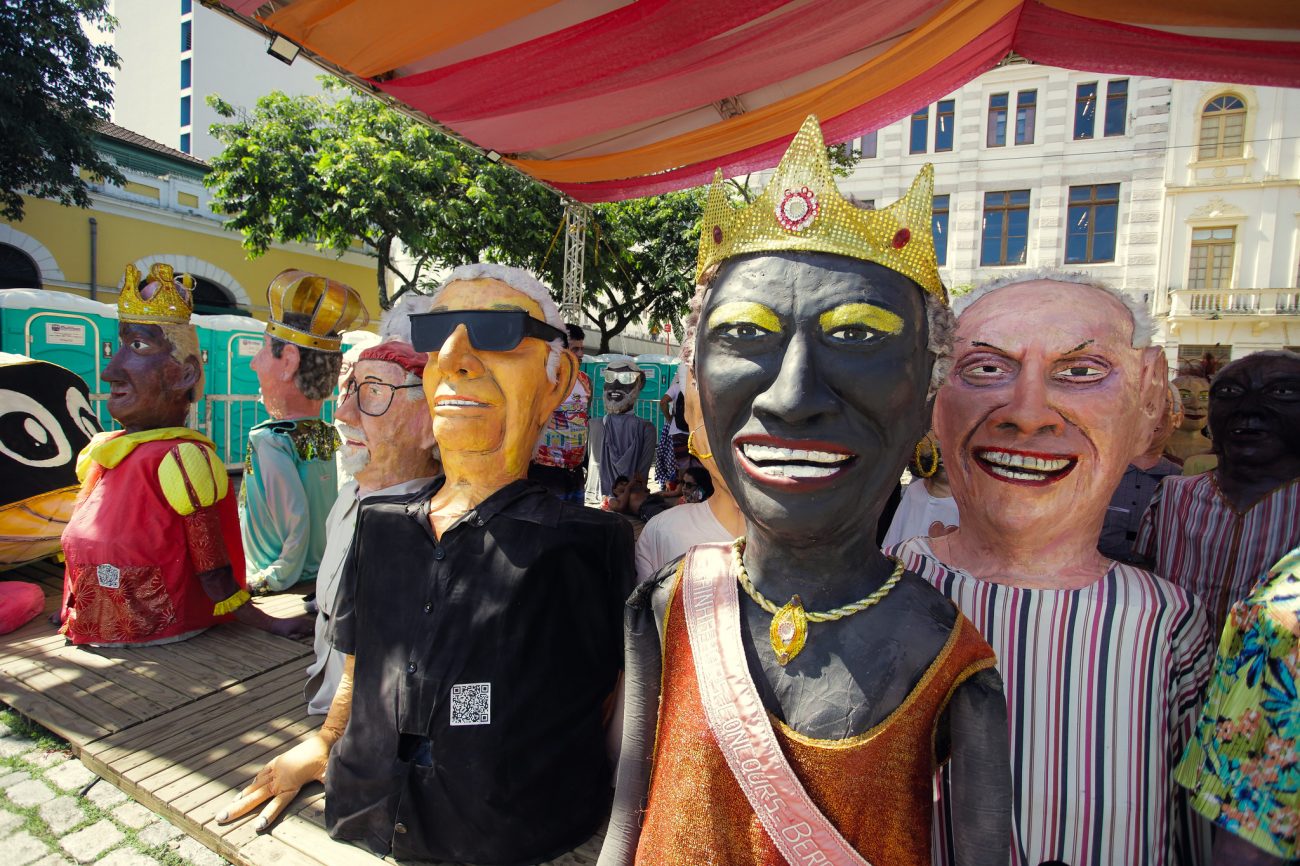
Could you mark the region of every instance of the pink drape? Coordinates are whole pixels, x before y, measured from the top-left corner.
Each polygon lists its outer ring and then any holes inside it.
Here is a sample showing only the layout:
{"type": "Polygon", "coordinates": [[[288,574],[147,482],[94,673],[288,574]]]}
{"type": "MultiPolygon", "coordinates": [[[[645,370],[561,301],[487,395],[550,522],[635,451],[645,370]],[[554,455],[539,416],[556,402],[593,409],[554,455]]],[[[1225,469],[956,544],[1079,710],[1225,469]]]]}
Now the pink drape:
{"type": "Polygon", "coordinates": [[[608,80],[602,79],[542,106],[520,101],[512,111],[489,116],[476,112],[469,118],[443,114],[439,119],[467,137],[500,152],[525,152],[671,115],[754,90],[821,67],[902,30],[943,0],[928,0],[920,7],[903,7],[894,0],[819,0],[753,26],[700,44],[608,80]]]}

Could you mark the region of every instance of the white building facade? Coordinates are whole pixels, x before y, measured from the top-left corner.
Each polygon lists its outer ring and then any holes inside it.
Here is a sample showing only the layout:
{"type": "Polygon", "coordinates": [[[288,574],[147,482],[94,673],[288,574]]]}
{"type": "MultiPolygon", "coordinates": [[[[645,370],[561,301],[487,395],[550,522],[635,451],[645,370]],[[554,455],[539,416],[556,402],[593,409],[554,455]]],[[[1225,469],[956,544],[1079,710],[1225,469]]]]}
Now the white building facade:
{"type": "Polygon", "coordinates": [[[277,90],[292,95],[323,93],[317,78],[321,70],[305,60],[288,65],[265,52],[268,45],[252,37],[241,25],[193,0],[114,0],[114,13],[120,22],[112,41],[123,62],[115,75],[115,123],[206,161],[221,152],[223,146],[207,132],[211,124],[221,120],[205,101],[207,96],[215,93],[237,108],[251,109],[259,97],[277,90]]]}
{"type": "Polygon", "coordinates": [[[991,71],[912,116],[848,144],[863,157],[840,189],[865,203],[886,205],[900,198],[924,163],[935,164],[934,238],[944,280],[956,292],[1012,270],[1049,267],[1083,271],[1132,293],[1152,309],[1171,364],[1209,352],[1228,360],[1257,350],[1300,345],[1300,311],[1297,307],[1297,264],[1300,254],[1300,91],[1105,75],[1013,62],[991,71]]]}

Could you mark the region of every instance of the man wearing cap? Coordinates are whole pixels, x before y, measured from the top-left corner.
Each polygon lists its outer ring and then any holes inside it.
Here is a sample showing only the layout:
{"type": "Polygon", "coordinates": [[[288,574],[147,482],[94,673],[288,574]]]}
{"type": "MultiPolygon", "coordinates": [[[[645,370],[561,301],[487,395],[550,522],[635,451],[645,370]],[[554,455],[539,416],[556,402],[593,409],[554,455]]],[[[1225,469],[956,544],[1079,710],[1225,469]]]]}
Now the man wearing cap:
{"type": "Polygon", "coordinates": [[[621,610],[633,579],[631,529],[618,517],[562,501],[525,476],[539,433],[570,390],[577,362],[565,349],[561,318],[545,287],[524,271],[495,264],[455,268],[435,295],[432,312],[412,318],[414,347],[431,352],[422,380],[445,473],[414,494],[372,498],[362,507],[331,624],[335,648],[348,657],[337,693],[321,729],[267,765],[219,820],[235,819],[269,799],[257,825],[263,829],[307,781],[325,781],[325,824],[335,838],[356,840],[394,859],[487,864],[590,863],[608,810],[611,768],[604,741],[605,704],[613,693],[621,660],[621,610]]]}
{"type": "MultiPolygon", "coordinates": [[[[233,619],[280,635],[299,637],[311,632],[308,618],[274,619],[248,603],[236,513],[224,467],[209,438],[184,426],[191,404],[202,396],[203,370],[195,328],[190,323],[193,280],[155,262],[141,287],[139,270],[129,265],[118,302],[119,346],[103,374],[110,388],[108,410],[124,429],[96,434],[77,459],[77,473],[82,485],[62,541],[66,562],[61,630],[73,643],[106,646],[163,644],[188,639],[214,624],[233,619]]],[[[83,399],[81,412],[91,413],[83,399]]]]}
{"type": "Polygon", "coordinates": [[[246,556],[249,590],[257,595],[286,589],[301,581],[315,581],[326,543],[325,519],[337,496],[337,476],[334,459],[340,441],[333,427],[320,418],[322,403],[334,389],[341,363],[341,332],[366,323],[368,316],[357,292],[342,283],[299,270],[286,270],[273,279],[268,289],[270,316],[263,345],[250,364],[258,378],[262,401],[271,417],[250,430],[243,484],[240,491],[240,519],[246,556]]]}
{"type": "Polygon", "coordinates": [[[647,482],[655,454],[656,437],[653,425],[635,414],[635,405],[646,380],[645,372],[630,356],[618,355],[611,360],[602,375],[605,415],[591,419],[589,426],[589,463],[587,485],[587,502],[591,504],[612,493],[615,479],[622,475],[633,481],[647,482]]]}
{"type": "MultiPolygon", "coordinates": [[[[343,485],[326,521],[327,542],[317,580],[316,595],[318,607],[314,645],[315,659],[307,671],[306,695],[309,713],[323,715],[328,711],[344,669],[344,656],[330,645],[329,624],[335,613],[340,578],[362,501],[370,497],[408,494],[425,487],[440,470],[421,379],[428,356],[415,351],[406,340],[391,338],[362,351],[344,381],[334,421],[341,436],[340,462],[351,479],[343,485]]],[[[400,304],[386,315],[383,331],[389,332],[392,320],[409,318],[410,304],[400,304]]],[[[427,296],[409,296],[417,302],[428,302],[427,296]]]]}

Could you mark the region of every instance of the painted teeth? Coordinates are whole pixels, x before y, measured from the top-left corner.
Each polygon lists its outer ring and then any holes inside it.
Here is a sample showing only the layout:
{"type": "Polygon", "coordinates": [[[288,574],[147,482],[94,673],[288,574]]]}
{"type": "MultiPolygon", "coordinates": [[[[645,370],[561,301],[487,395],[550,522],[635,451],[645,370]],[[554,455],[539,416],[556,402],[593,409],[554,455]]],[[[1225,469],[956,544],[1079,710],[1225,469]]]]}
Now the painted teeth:
{"type": "Polygon", "coordinates": [[[1000,466],[994,466],[990,469],[996,476],[1018,480],[1043,481],[1043,473],[1028,471],[1020,471],[1007,468],[1000,466]]]}
{"type": "Polygon", "coordinates": [[[839,471],[837,467],[800,464],[777,464],[759,467],[762,474],[772,477],[805,478],[818,478],[830,476],[839,471]]]}
{"type": "MultiPolygon", "coordinates": [[[[764,461],[776,462],[801,461],[834,465],[849,460],[851,455],[846,454],[814,450],[792,449],[746,443],[742,445],[743,454],[750,460],[755,462],[764,461]]],[[[817,477],[830,473],[826,472],[821,474],[799,475],[789,474],[793,477],[817,477]]],[[[819,467],[798,467],[812,469],[819,467]]]]}
{"type": "Polygon", "coordinates": [[[465,400],[440,400],[437,404],[444,406],[461,406],[474,407],[484,405],[475,401],[465,400]]]}
{"type": "MultiPolygon", "coordinates": [[[[979,456],[987,462],[1003,467],[1012,467],[1023,470],[1031,470],[1035,472],[1055,472],[1066,468],[1071,462],[1067,459],[1045,459],[1026,455],[995,451],[984,451],[979,456]]],[[[1006,477],[1015,477],[1036,478],[1036,475],[1020,476],[1009,475],[1006,477]]]]}

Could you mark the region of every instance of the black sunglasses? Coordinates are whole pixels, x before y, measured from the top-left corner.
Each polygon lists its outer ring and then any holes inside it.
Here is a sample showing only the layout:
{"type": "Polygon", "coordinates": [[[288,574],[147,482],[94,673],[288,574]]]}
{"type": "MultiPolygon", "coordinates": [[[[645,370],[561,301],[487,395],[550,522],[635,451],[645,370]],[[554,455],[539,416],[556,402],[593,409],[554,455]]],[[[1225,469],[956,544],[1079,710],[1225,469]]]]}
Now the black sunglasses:
{"type": "Polygon", "coordinates": [[[533,337],[544,341],[561,340],[568,347],[567,332],[535,319],[524,310],[457,310],[415,314],[410,316],[412,346],[419,352],[439,352],[447,340],[460,325],[466,325],[470,343],[476,349],[482,351],[508,351],[516,348],[524,337],[533,337]]]}

